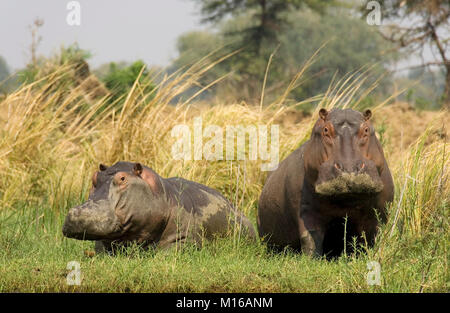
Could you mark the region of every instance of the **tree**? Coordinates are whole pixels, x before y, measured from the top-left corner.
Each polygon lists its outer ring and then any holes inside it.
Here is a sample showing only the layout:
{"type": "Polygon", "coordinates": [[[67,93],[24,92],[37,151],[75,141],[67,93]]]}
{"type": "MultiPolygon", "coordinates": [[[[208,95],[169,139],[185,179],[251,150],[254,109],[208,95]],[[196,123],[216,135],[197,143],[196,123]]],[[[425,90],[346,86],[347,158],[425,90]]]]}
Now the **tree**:
{"type": "MultiPolygon", "coordinates": [[[[217,52],[207,60],[214,63],[214,59],[231,52],[229,47],[225,47],[225,43],[223,35],[206,31],[192,31],[183,34],[178,37],[176,43],[176,48],[178,52],[178,57],[172,61],[170,67],[166,70],[169,75],[183,68],[186,69],[212,53],[213,51],[217,52]]],[[[229,65],[230,63],[226,61],[211,68],[202,75],[197,84],[193,85],[179,97],[176,97],[177,100],[184,98],[188,98],[196,93],[211,82],[227,74],[232,70],[229,65]]],[[[207,98],[217,92],[217,85],[213,85],[196,97],[199,100],[207,98]]]]}
{"type": "MultiPolygon", "coordinates": [[[[334,76],[338,79],[350,73],[375,64],[371,71],[372,76],[380,76],[396,54],[385,52],[392,49],[392,44],[379,36],[374,28],[357,18],[353,18],[341,10],[324,15],[312,14],[306,11],[300,11],[290,14],[289,18],[293,26],[281,36],[280,58],[284,63],[284,67],[289,77],[294,76],[299,67],[309,58],[326,42],[326,46],[321,50],[308,72],[310,76],[297,88],[293,91],[295,96],[299,100],[325,92],[334,76]]],[[[387,88],[387,78],[381,82],[377,90],[381,91],[387,88]]],[[[368,80],[368,84],[373,82],[368,80]]]]}
{"type": "Polygon", "coordinates": [[[444,92],[442,96],[443,102],[445,107],[450,110],[450,40],[449,36],[450,32],[450,26],[449,22],[450,14],[450,2],[447,0],[380,0],[381,15],[389,24],[381,28],[380,32],[383,37],[397,44],[399,49],[411,54],[416,53],[421,54],[426,46],[430,47],[436,56],[436,60],[428,63],[422,61],[421,66],[426,66],[437,65],[442,67],[446,70],[444,92]]]}
{"type": "Polygon", "coordinates": [[[7,78],[8,78],[10,74],[8,66],[5,60],[1,55],[0,57],[0,91],[3,90],[2,85],[7,78]]]}
{"type": "Polygon", "coordinates": [[[232,51],[241,51],[227,62],[233,62],[233,69],[242,80],[245,94],[244,99],[255,98],[260,94],[260,84],[263,80],[268,60],[280,42],[280,35],[289,28],[290,22],[287,17],[290,12],[303,8],[311,8],[314,12],[324,13],[325,9],[336,2],[336,0],[194,0],[199,4],[203,22],[218,25],[220,21],[226,24],[222,29],[224,39],[232,51]],[[228,27],[230,18],[241,23],[235,27],[228,27]]]}
{"type": "Polygon", "coordinates": [[[279,34],[285,26],[289,24],[285,13],[305,6],[319,12],[323,13],[326,7],[334,2],[334,0],[244,0],[194,0],[201,4],[201,13],[203,16],[202,22],[217,22],[222,20],[227,17],[245,14],[250,14],[251,22],[246,29],[241,30],[243,37],[243,41],[254,53],[259,54],[264,40],[268,42],[277,42],[279,34]]]}
{"type": "MultiPolygon", "coordinates": [[[[328,40],[328,44],[320,52],[314,63],[302,78],[303,83],[292,91],[292,95],[298,101],[326,91],[334,75],[338,79],[351,72],[375,63],[379,64],[374,70],[380,72],[384,70],[384,65],[391,60],[392,55],[382,53],[385,49],[389,50],[391,44],[379,36],[374,28],[358,18],[351,16],[340,11],[331,12],[327,15],[322,15],[306,10],[298,10],[287,14],[286,19],[291,26],[279,35],[279,48],[273,57],[267,80],[265,98],[269,101],[285,91],[286,85],[297,73],[303,64],[328,40]]],[[[261,88],[269,56],[274,50],[263,46],[261,56],[255,56],[244,52],[239,53],[215,66],[201,82],[203,86],[225,74],[231,72],[229,78],[216,87],[213,92],[219,93],[222,98],[231,95],[238,98],[229,100],[257,100],[261,93],[261,88]]],[[[177,45],[179,56],[172,64],[173,70],[196,61],[231,40],[236,41],[242,41],[244,34],[238,31],[246,28],[250,20],[244,15],[231,18],[221,24],[217,32],[190,32],[179,37],[177,45]],[[233,37],[226,35],[234,31],[233,37]]],[[[232,51],[231,46],[225,46],[220,52],[225,54],[232,51]]]]}
{"type": "Polygon", "coordinates": [[[1,56],[0,57],[0,94],[4,93],[5,94],[9,92],[10,92],[17,87],[17,77],[13,74],[11,74],[10,69],[5,59],[1,56]]]}

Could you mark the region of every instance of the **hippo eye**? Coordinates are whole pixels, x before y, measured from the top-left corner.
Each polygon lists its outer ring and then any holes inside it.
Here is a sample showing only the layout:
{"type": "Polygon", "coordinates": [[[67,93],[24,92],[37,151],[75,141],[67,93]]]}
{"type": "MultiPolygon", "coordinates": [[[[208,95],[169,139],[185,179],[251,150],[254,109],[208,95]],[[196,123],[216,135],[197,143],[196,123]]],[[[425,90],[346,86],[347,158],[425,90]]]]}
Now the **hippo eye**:
{"type": "Polygon", "coordinates": [[[120,179],[121,181],[125,181],[125,177],[123,175],[120,179]]]}
{"type": "Polygon", "coordinates": [[[325,127],[324,126],[322,135],[328,138],[331,138],[331,132],[329,127],[325,127]]]}
{"type": "Polygon", "coordinates": [[[366,127],[364,130],[365,135],[366,134],[369,134],[369,127],[366,127]]]}
{"type": "Polygon", "coordinates": [[[322,134],[322,138],[327,144],[331,144],[332,142],[331,136],[332,137],[330,128],[325,126],[324,128],[323,126],[322,134]]]}

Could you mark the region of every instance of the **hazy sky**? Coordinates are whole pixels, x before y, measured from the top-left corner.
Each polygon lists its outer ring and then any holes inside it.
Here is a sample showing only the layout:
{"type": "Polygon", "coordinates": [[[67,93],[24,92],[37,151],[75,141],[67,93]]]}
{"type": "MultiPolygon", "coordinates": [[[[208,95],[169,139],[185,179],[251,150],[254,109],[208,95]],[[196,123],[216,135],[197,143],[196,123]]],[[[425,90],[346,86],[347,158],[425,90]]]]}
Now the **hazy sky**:
{"type": "Polygon", "coordinates": [[[31,41],[31,35],[28,27],[36,17],[44,19],[45,23],[40,29],[42,40],[38,48],[38,54],[48,55],[57,51],[62,44],[68,45],[77,41],[81,48],[91,51],[93,55],[89,62],[94,67],[106,62],[113,61],[143,59],[147,64],[168,65],[169,61],[176,56],[175,43],[178,36],[187,31],[205,28],[207,26],[199,24],[200,16],[193,0],[78,0],[81,6],[81,26],[69,26],[66,21],[69,11],[66,7],[70,0],[0,0],[0,54],[4,57],[11,68],[16,69],[24,66],[30,58],[29,48],[31,41]]]}
{"type": "MultiPolygon", "coordinates": [[[[29,47],[31,42],[31,34],[28,26],[38,17],[44,19],[44,26],[39,29],[42,40],[38,48],[38,54],[49,56],[53,53],[58,51],[62,43],[66,46],[78,41],[80,48],[88,50],[94,55],[88,61],[94,68],[101,64],[112,61],[134,61],[142,58],[147,64],[166,66],[176,57],[176,40],[179,35],[188,31],[204,29],[210,26],[200,24],[198,10],[193,0],[78,0],[81,6],[81,26],[71,26],[66,22],[67,16],[70,12],[66,6],[72,0],[0,0],[0,55],[4,57],[12,69],[18,69],[24,66],[30,59],[29,47]]],[[[398,63],[397,68],[419,63],[420,59],[415,57],[398,63]]],[[[425,58],[429,60],[434,59],[430,51],[425,49],[425,58]]]]}

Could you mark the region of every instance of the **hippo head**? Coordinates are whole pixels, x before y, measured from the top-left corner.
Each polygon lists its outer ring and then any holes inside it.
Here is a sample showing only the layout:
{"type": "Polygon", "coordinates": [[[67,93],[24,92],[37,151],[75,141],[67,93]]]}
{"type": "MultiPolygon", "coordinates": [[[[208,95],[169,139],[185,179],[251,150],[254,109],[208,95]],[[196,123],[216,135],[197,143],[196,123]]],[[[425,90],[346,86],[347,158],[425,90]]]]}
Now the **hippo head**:
{"type": "Polygon", "coordinates": [[[154,203],[161,188],[161,184],[157,174],[150,169],[138,163],[119,162],[110,167],[100,165],[99,170],[92,175],[92,188],[87,202],[70,209],[66,217],[63,227],[63,236],[83,240],[110,240],[121,239],[135,235],[141,230],[146,217],[145,215],[149,210],[149,204],[154,203]]]}
{"type": "Polygon", "coordinates": [[[317,193],[323,196],[343,197],[371,195],[377,194],[383,190],[383,185],[381,177],[385,162],[383,151],[370,121],[371,111],[367,110],[363,113],[348,109],[334,109],[329,112],[325,109],[321,109],[319,113],[320,117],[313,128],[310,140],[305,150],[304,154],[306,177],[312,185],[317,193]]]}

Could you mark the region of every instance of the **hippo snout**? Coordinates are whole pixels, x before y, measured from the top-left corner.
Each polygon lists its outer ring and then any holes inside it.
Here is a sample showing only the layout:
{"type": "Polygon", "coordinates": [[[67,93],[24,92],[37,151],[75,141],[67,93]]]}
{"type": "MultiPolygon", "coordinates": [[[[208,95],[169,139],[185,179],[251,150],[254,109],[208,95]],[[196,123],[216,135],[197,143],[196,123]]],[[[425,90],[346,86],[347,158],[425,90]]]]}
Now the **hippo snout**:
{"type": "Polygon", "coordinates": [[[337,177],[343,173],[349,173],[362,174],[364,170],[365,171],[366,167],[366,163],[362,160],[359,160],[354,162],[348,163],[350,162],[344,163],[345,162],[336,161],[334,164],[334,170],[337,177]]]}
{"type": "Polygon", "coordinates": [[[379,193],[384,187],[375,164],[369,160],[359,160],[357,161],[344,163],[339,161],[327,162],[322,165],[319,171],[319,178],[315,186],[316,193],[326,196],[334,196],[350,194],[365,194],[369,195],[379,193]]]}
{"type": "Polygon", "coordinates": [[[70,209],[66,217],[63,225],[62,232],[65,237],[83,240],[96,240],[112,238],[121,232],[121,226],[117,219],[117,218],[107,202],[101,203],[95,203],[90,201],[78,206],[70,209]]]}
{"type": "Polygon", "coordinates": [[[75,238],[77,232],[76,228],[77,228],[78,220],[80,216],[81,212],[81,206],[76,206],[78,207],[71,208],[67,214],[63,225],[62,232],[65,237],[71,238],[75,238]]]}

